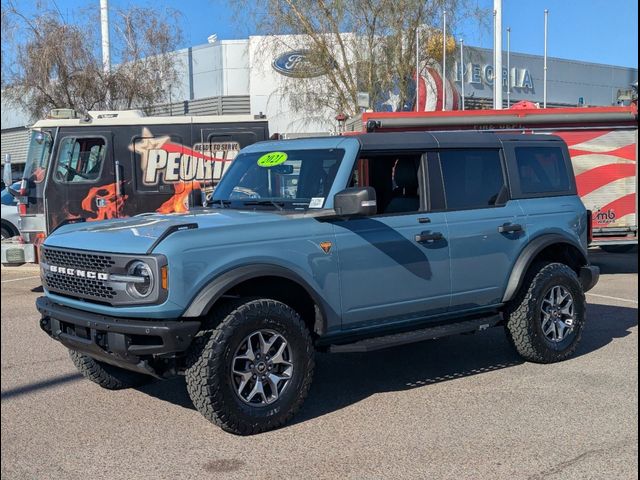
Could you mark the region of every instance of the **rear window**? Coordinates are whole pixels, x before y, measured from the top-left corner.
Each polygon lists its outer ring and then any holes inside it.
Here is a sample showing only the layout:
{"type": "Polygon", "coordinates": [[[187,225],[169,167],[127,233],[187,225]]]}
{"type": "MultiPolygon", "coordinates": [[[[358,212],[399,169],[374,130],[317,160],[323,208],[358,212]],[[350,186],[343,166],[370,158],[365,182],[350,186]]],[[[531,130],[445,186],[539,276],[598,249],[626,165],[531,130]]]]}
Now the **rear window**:
{"type": "Polygon", "coordinates": [[[479,208],[485,208],[495,206],[505,185],[504,178],[499,151],[487,149],[466,149],[464,150],[444,150],[440,152],[440,157],[447,209],[452,210],[479,208]]]}
{"type": "Polygon", "coordinates": [[[515,150],[518,173],[522,193],[527,194],[559,193],[571,190],[571,186],[570,179],[563,153],[561,148],[555,147],[516,147],[515,150]]]}

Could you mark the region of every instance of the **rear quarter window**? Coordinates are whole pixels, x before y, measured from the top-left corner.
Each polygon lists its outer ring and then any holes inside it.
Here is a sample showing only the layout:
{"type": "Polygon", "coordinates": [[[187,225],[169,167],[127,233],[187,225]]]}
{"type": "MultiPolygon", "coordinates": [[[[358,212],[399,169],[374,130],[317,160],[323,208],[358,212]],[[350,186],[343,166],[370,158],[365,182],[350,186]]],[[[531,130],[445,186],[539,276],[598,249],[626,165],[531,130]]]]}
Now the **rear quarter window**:
{"type": "Polygon", "coordinates": [[[557,194],[572,191],[572,183],[562,149],[558,147],[515,147],[515,154],[516,168],[522,194],[527,195],[535,195],[548,193],[557,194]]]}

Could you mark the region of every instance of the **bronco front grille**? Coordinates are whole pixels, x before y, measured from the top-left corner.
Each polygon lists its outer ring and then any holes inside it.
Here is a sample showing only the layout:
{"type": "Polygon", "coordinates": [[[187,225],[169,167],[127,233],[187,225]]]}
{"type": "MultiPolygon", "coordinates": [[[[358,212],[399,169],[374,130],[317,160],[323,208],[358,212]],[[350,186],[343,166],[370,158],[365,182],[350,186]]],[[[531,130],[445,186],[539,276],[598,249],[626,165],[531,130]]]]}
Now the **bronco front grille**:
{"type": "MultiPolygon", "coordinates": [[[[98,279],[70,275],[45,269],[43,279],[46,288],[56,293],[71,297],[91,299],[99,301],[108,302],[118,294],[106,281],[98,279]]],[[[116,263],[110,255],[58,249],[42,247],[42,260],[48,268],[53,265],[58,267],[94,272],[109,273],[116,263]]]]}
{"type": "Polygon", "coordinates": [[[43,247],[43,256],[46,263],[54,265],[98,271],[106,271],[116,263],[111,256],[73,251],[58,250],[46,247],[43,247]]]}
{"type": "Polygon", "coordinates": [[[53,294],[113,306],[138,305],[155,303],[165,301],[169,292],[156,284],[151,295],[144,299],[134,298],[128,293],[126,276],[132,262],[139,260],[146,262],[154,272],[159,272],[161,267],[167,265],[166,257],[162,255],[151,255],[127,254],[69,249],[61,247],[42,246],[40,251],[42,283],[45,289],[53,294]]]}
{"type": "Polygon", "coordinates": [[[45,279],[48,288],[69,295],[81,297],[92,297],[106,300],[114,298],[116,293],[112,288],[108,286],[102,281],[83,278],[75,278],[57,273],[46,272],[45,279]]]}

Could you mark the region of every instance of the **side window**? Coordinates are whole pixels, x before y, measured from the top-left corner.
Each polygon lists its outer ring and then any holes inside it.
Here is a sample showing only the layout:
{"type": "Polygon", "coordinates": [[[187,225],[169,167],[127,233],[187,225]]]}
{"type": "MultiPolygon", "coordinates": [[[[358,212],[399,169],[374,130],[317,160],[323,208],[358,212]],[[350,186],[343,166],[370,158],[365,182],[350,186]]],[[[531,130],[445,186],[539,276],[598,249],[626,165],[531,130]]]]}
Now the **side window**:
{"type": "Polygon", "coordinates": [[[378,156],[368,155],[368,158],[360,158],[356,164],[349,186],[354,187],[362,187],[369,186],[375,188],[378,208],[377,214],[388,214],[420,212],[421,198],[420,178],[421,174],[420,165],[420,155],[390,155],[378,156]]]}
{"type": "Polygon", "coordinates": [[[104,138],[81,138],[67,137],[62,140],[59,149],[55,175],[56,181],[67,183],[90,182],[98,180],[106,154],[106,144],[104,138]]]}
{"type": "Polygon", "coordinates": [[[516,160],[521,191],[525,194],[554,193],[569,191],[571,188],[571,184],[567,168],[561,148],[555,147],[515,147],[516,160]]]}
{"type": "Polygon", "coordinates": [[[458,150],[441,150],[440,158],[447,209],[454,210],[491,207],[497,205],[506,192],[506,188],[500,155],[498,150],[480,149],[462,149],[458,150]]]}

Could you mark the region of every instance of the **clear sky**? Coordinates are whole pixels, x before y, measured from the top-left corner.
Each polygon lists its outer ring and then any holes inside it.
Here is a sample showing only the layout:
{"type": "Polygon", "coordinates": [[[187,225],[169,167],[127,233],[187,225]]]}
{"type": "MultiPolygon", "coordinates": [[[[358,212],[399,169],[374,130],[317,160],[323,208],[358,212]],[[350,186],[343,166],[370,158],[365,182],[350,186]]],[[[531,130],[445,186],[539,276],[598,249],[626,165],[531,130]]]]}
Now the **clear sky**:
{"type": "MultiPolygon", "coordinates": [[[[513,52],[543,55],[543,12],[546,7],[549,11],[549,39],[548,56],[599,63],[626,66],[637,68],[638,62],[638,0],[503,0],[503,31],[511,27],[511,48],[513,52]]],[[[223,0],[156,0],[151,3],[141,0],[110,0],[110,5],[116,7],[132,4],[151,5],[150,9],[168,7],[182,12],[184,40],[183,47],[206,43],[208,34],[216,33],[220,39],[245,38],[253,32],[250,27],[239,22],[232,8],[223,0]]],[[[489,30],[480,31],[477,25],[469,23],[461,26],[455,37],[465,39],[465,45],[492,48],[492,34],[489,30]]],[[[82,1],[78,0],[54,0],[64,16],[72,18],[74,9],[89,6],[93,3],[99,8],[99,0],[82,1]]],[[[475,0],[481,7],[492,9],[494,0],[475,0]]],[[[23,0],[20,4],[26,7],[32,0],[23,0]]],[[[506,49],[506,36],[502,43],[506,49]]]]}

